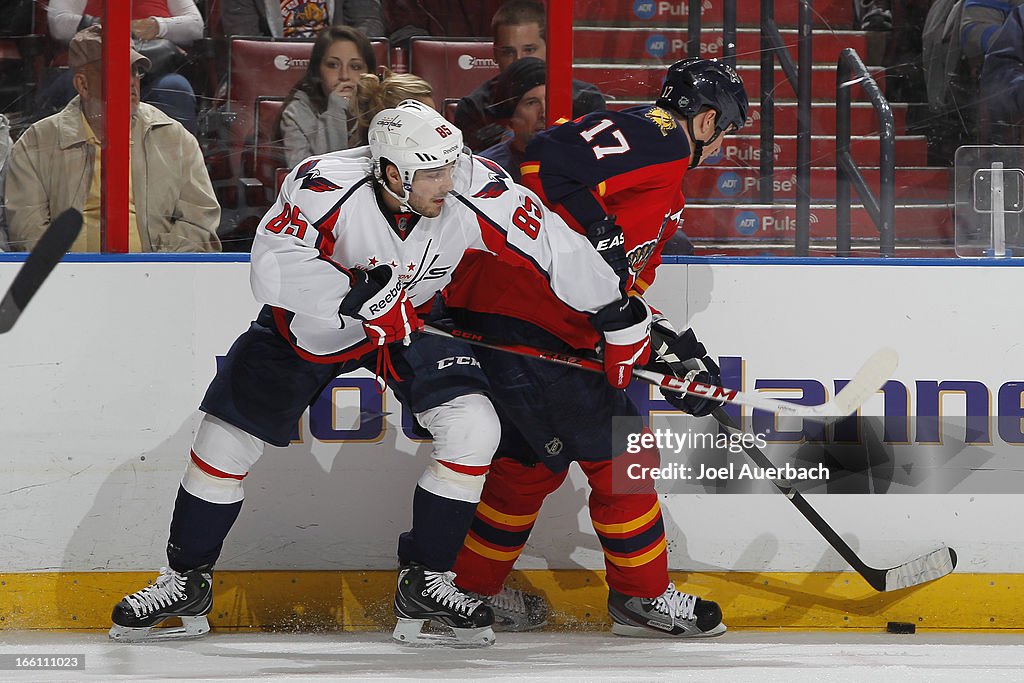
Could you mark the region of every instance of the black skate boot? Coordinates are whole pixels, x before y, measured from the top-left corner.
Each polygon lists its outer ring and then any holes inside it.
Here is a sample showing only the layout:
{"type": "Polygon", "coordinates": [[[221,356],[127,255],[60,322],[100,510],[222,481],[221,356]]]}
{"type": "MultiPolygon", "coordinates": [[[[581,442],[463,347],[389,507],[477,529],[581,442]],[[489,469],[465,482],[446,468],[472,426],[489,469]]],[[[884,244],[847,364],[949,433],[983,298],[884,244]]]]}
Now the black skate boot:
{"type": "Polygon", "coordinates": [[[494,630],[504,632],[522,632],[535,630],[544,627],[547,623],[550,609],[548,603],[543,596],[529,593],[507,586],[503,586],[500,592],[492,596],[486,596],[473,593],[468,594],[480,599],[491,608],[494,614],[494,630]]]}
{"type": "Polygon", "coordinates": [[[610,588],[608,606],[613,622],[612,633],[624,636],[651,638],[684,638],[717,636],[726,632],[726,627],[722,622],[721,610],[717,603],[679,592],[670,581],[665,592],[656,598],[642,598],[625,595],[610,588]]]}
{"type": "Polygon", "coordinates": [[[210,567],[203,567],[180,573],[165,567],[160,572],[156,582],[137,592],[127,596],[115,606],[112,615],[113,626],[109,632],[110,639],[127,642],[138,642],[150,640],[199,637],[209,632],[210,627],[206,616],[212,608],[212,575],[210,567]],[[165,620],[173,617],[180,617],[183,625],[177,628],[154,628],[165,620]]]}
{"type": "Polygon", "coordinates": [[[434,572],[416,563],[401,567],[394,602],[394,611],[399,620],[393,632],[393,638],[399,642],[418,644],[449,644],[467,646],[487,646],[496,642],[493,630],[494,615],[491,609],[482,601],[459,589],[454,583],[455,574],[451,572],[434,572]],[[454,638],[438,634],[422,634],[423,627],[429,620],[452,629],[454,638]]]}

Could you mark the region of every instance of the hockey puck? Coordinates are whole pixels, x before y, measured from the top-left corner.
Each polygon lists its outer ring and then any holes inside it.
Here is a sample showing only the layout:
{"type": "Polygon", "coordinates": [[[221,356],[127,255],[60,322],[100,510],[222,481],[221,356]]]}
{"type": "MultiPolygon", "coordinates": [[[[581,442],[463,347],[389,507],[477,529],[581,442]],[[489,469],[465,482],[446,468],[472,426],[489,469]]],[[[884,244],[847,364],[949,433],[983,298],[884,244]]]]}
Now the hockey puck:
{"type": "Polygon", "coordinates": [[[889,633],[898,634],[913,634],[916,632],[916,628],[915,624],[907,622],[895,622],[891,621],[887,623],[886,631],[889,633]]]}

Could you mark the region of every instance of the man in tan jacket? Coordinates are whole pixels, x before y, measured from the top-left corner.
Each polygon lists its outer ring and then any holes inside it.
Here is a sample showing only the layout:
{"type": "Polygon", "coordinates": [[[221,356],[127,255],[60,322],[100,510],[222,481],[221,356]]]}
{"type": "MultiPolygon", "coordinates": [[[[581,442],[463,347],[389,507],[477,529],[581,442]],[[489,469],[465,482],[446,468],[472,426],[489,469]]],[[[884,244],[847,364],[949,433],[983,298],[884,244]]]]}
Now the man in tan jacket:
{"type": "MultiPolygon", "coordinates": [[[[106,135],[102,100],[101,29],[96,25],[78,32],[69,45],[69,58],[78,95],[63,110],[32,125],[13,146],[8,164],[5,195],[10,244],[14,250],[30,250],[55,216],[70,207],[82,212],[85,220],[83,230],[71,251],[97,252],[102,249],[100,207],[101,147],[106,135]]],[[[197,140],[178,123],[155,108],[139,101],[139,78],[149,66],[149,60],[132,49],[132,121],[131,172],[129,182],[129,250],[146,252],[165,251],[221,251],[216,231],[221,214],[197,140]]]]}

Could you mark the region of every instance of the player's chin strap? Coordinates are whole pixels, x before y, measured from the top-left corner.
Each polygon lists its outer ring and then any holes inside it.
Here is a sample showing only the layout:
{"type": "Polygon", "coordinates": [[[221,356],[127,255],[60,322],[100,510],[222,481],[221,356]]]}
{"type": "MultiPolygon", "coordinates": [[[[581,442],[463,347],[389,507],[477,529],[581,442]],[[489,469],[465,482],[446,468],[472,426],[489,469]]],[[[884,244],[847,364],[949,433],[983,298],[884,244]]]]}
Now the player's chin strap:
{"type": "Polygon", "coordinates": [[[408,202],[411,190],[411,185],[403,182],[404,196],[401,196],[391,190],[385,179],[378,179],[383,191],[399,202],[402,212],[411,213],[418,215],[422,215],[410,206],[408,202]]]}
{"type": "Polygon", "coordinates": [[[686,121],[687,128],[693,145],[693,149],[691,153],[691,160],[688,169],[692,169],[701,164],[704,148],[712,143],[721,135],[723,131],[720,127],[716,126],[715,133],[707,140],[701,140],[696,138],[693,126],[693,119],[689,117],[686,121]]]}

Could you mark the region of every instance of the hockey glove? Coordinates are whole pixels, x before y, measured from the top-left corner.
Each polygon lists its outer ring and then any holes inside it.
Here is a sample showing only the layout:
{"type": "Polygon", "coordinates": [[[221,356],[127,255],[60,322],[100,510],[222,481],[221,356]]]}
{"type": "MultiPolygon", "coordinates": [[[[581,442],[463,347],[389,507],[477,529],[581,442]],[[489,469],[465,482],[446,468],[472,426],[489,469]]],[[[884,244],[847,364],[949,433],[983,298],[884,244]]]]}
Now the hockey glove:
{"type": "Polygon", "coordinates": [[[624,236],[621,227],[616,224],[614,215],[607,217],[588,226],[586,232],[587,238],[602,257],[620,278],[620,287],[624,289],[628,284],[631,273],[630,265],[624,248],[625,244],[624,236]]]}
{"type": "Polygon", "coordinates": [[[368,338],[379,347],[400,340],[406,345],[410,344],[409,335],[414,331],[422,330],[423,326],[396,273],[389,265],[380,265],[368,271],[354,270],[350,271],[354,280],[350,292],[344,297],[339,308],[340,314],[361,320],[368,338]]]}
{"type": "Polygon", "coordinates": [[[604,339],[603,362],[608,383],[619,390],[627,387],[631,380],[633,365],[645,365],[650,358],[651,350],[650,328],[652,316],[650,308],[638,297],[624,297],[592,315],[590,319],[595,328],[602,333],[604,339]]]}
{"type": "MultiPolygon", "coordinates": [[[[656,358],[651,364],[652,369],[689,381],[694,381],[705,384],[721,385],[720,368],[707,353],[705,346],[698,341],[691,328],[678,335],[671,326],[659,321],[652,326],[651,336],[656,358]]],[[[705,397],[683,394],[662,390],[663,396],[674,408],[697,417],[706,416],[723,404],[705,397]]]]}

